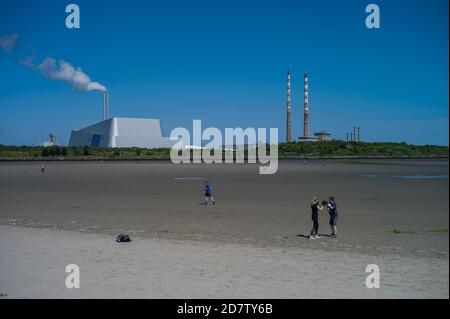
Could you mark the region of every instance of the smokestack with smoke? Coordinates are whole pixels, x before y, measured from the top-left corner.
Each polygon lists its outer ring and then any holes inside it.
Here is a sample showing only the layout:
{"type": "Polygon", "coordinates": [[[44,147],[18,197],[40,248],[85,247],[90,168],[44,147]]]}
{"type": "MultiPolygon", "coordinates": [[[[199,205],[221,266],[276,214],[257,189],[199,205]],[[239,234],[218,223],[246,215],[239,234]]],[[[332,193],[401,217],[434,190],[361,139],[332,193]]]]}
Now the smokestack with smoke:
{"type": "Polygon", "coordinates": [[[103,120],[107,120],[108,118],[109,107],[108,96],[108,92],[104,92],[103,95],[104,100],[103,109],[103,120]]]}
{"type": "Polygon", "coordinates": [[[4,52],[5,54],[13,56],[18,62],[27,67],[40,73],[46,77],[55,80],[60,80],[69,84],[77,91],[88,91],[97,90],[103,92],[107,92],[107,88],[100,83],[91,81],[88,75],[82,71],[81,67],[75,67],[63,60],[56,61],[56,60],[50,57],[45,58],[40,64],[33,64],[34,54],[27,56],[17,57],[13,54],[19,37],[17,33],[0,37],[0,47],[4,52]]]}

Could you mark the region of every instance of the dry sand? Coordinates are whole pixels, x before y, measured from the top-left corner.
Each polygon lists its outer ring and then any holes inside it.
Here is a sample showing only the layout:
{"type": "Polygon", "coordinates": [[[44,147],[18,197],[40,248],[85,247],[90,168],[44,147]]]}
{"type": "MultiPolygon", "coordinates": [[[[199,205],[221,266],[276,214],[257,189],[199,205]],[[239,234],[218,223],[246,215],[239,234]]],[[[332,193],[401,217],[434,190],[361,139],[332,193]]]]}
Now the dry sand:
{"type": "Polygon", "coordinates": [[[0,240],[3,244],[0,249],[0,292],[10,298],[206,298],[448,298],[449,259],[416,258],[393,256],[375,256],[346,252],[328,252],[300,249],[259,248],[243,244],[225,244],[210,242],[181,241],[168,239],[142,239],[138,237],[131,243],[115,243],[110,236],[75,232],[62,230],[36,229],[8,226],[0,226],[0,240]],[[68,264],[77,264],[80,269],[80,289],[66,289],[65,284],[66,275],[65,270],[68,264]],[[368,264],[377,264],[380,268],[380,288],[368,289],[365,285],[366,276],[365,269],[368,264]]]}
{"type": "MultiPolygon", "coordinates": [[[[0,266],[0,292],[12,297],[242,297],[439,297],[448,298],[448,255],[449,237],[448,160],[377,160],[317,161],[282,161],[277,174],[269,176],[258,175],[258,165],[176,165],[160,162],[46,162],[46,173],[40,174],[40,162],[0,164],[0,224],[7,225],[1,227],[0,266]],[[322,198],[335,194],[340,212],[338,241],[326,237],[313,242],[305,238],[311,227],[309,201],[314,194],[322,198]],[[64,287],[64,268],[67,263],[79,263],[84,278],[81,290],[69,290],[64,287]],[[379,264],[382,272],[382,288],[370,290],[364,287],[365,266],[370,263],[379,264]],[[218,203],[214,206],[202,206],[202,180],[210,180],[218,203]],[[132,245],[116,245],[112,239],[123,230],[138,238],[132,245]],[[389,175],[419,175],[445,176],[428,179],[406,179],[389,175]],[[407,233],[395,234],[394,228],[407,233]]],[[[329,234],[327,213],[320,217],[321,233],[329,234]]]]}

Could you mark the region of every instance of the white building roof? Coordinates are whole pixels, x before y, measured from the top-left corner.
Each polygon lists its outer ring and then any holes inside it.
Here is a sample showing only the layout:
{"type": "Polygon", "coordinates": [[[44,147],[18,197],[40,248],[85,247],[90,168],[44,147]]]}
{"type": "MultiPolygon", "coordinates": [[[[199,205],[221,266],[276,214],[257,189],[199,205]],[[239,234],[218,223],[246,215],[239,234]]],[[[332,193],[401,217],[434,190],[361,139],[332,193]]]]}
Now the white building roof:
{"type": "Polygon", "coordinates": [[[69,143],[69,146],[79,146],[108,147],[130,147],[153,148],[169,148],[175,143],[168,137],[164,137],[159,119],[133,118],[114,117],[76,131],[72,131],[69,143]]]}

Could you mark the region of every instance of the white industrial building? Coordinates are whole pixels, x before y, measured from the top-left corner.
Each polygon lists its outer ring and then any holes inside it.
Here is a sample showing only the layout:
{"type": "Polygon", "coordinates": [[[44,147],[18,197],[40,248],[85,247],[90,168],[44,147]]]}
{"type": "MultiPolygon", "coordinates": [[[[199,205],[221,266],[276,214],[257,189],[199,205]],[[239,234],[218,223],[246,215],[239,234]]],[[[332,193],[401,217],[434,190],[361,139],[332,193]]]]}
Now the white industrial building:
{"type": "Polygon", "coordinates": [[[331,133],[325,131],[322,131],[314,133],[314,136],[318,138],[321,141],[330,141],[332,140],[331,135],[331,133]]]}
{"type": "Polygon", "coordinates": [[[72,131],[69,142],[69,146],[113,147],[165,148],[171,148],[176,141],[171,141],[169,137],[164,137],[160,121],[159,119],[131,118],[124,118],[114,117],[76,131],[72,131]]]}

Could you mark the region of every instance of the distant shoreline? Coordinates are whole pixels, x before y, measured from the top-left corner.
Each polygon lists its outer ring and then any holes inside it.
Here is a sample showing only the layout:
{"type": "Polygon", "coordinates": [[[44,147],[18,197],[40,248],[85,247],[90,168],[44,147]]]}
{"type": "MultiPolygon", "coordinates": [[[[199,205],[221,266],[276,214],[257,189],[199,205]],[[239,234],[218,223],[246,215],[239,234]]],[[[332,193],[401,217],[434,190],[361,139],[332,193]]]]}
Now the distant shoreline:
{"type": "MultiPolygon", "coordinates": [[[[162,162],[167,162],[171,161],[170,157],[152,158],[151,157],[147,158],[64,158],[44,157],[39,158],[0,158],[0,162],[74,162],[99,162],[103,161],[108,162],[155,162],[153,161],[162,162]]],[[[350,160],[365,159],[365,160],[388,159],[394,160],[411,159],[448,159],[448,156],[439,156],[434,156],[332,156],[328,157],[324,156],[315,157],[309,156],[294,157],[290,156],[289,157],[281,156],[277,159],[282,160],[350,160]]]]}
{"type": "MultiPolygon", "coordinates": [[[[320,141],[312,143],[282,143],[278,145],[278,152],[270,151],[270,153],[277,157],[281,160],[344,159],[404,159],[409,158],[413,159],[426,158],[448,158],[449,150],[447,146],[425,145],[412,145],[404,143],[374,142],[367,143],[361,142],[357,143],[333,140],[334,141],[320,141]]],[[[10,146],[0,145],[0,161],[129,161],[169,161],[171,157],[171,149],[164,148],[148,149],[135,147],[127,148],[99,148],[86,146],[68,147],[52,145],[47,147],[37,146],[10,146]]],[[[258,151],[247,146],[234,152],[224,150],[215,151],[217,156],[224,158],[228,156],[242,156],[246,159],[257,156],[258,151]]],[[[194,156],[195,151],[191,149],[183,152],[180,156],[187,158],[194,156]]],[[[201,150],[207,153],[212,150],[201,150]]]]}

